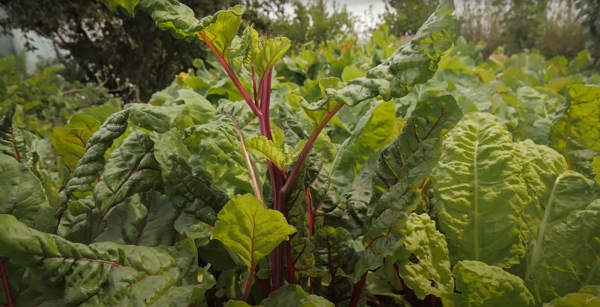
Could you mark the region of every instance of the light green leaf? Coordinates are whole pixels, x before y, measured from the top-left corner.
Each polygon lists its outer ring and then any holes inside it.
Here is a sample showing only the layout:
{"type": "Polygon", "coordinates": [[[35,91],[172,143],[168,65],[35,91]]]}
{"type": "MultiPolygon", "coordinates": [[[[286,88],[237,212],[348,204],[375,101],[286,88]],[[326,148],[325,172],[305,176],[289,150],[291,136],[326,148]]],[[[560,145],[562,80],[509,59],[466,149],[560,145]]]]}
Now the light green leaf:
{"type": "Polygon", "coordinates": [[[3,197],[0,197],[0,214],[9,214],[14,216],[21,222],[28,226],[41,231],[52,233],[56,230],[57,221],[54,215],[54,209],[49,205],[40,180],[30,171],[28,167],[18,162],[10,156],[0,153],[0,187],[3,197]]]}
{"type": "Polygon", "coordinates": [[[395,119],[396,109],[393,101],[384,102],[373,108],[361,119],[354,129],[351,136],[342,144],[338,151],[334,160],[330,176],[333,183],[340,187],[349,187],[362,168],[364,163],[371,158],[399,134],[395,119]]]}
{"type": "Polygon", "coordinates": [[[397,259],[398,271],[407,286],[413,290],[419,299],[423,299],[428,295],[432,294],[438,297],[454,292],[454,281],[451,275],[448,247],[444,235],[437,231],[435,226],[435,222],[426,214],[417,215],[413,213],[408,217],[404,231],[405,236],[402,247],[397,250],[394,257],[397,259]]]}
{"type": "Polygon", "coordinates": [[[293,162],[290,157],[281,151],[273,141],[269,140],[263,136],[259,136],[244,140],[244,142],[247,148],[264,157],[275,164],[278,168],[285,171],[289,165],[293,162]]]}
{"type": "Polygon", "coordinates": [[[539,302],[546,302],[569,293],[577,291],[584,286],[600,284],[600,200],[596,200],[584,209],[571,212],[564,223],[556,225],[545,239],[545,246],[539,262],[528,283],[539,302]]]}
{"type": "Polygon", "coordinates": [[[63,164],[73,171],[79,161],[84,155],[87,143],[91,137],[100,127],[101,123],[96,119],[91,116],[84,114],[75,114],[64,127],[54,128],[51,137],[52,143],[57,153],[61,158],[63,164]]]}
{"type": "Polygon", "coordinates": [[[504,267],[509,267],[518,263],[525,253],[525,244],[523,234],[525,226],[520,215],[530,201],[526,182],[520,175],[522,167],[519,160],[518,148],[512,141],[512,136],[494,115],[483,113],[468,113],[443,139],[443,150],[437,166],[433,170],[431,176],[436,200],[436,213],[441,231],[446,235],[449,244],[450,258],[453,262],[461,260],[475,260],[504,267]]]}
{"type": "Polygon", "coordinates": [[[519,116],[519,120],[516,129],[518,131],[516,138],[520,140],[528,139],[532,139],[535,143],[545,145],[549,144],[550,132],[550,128],[555,117],[557,110],[563,107],[565,103],[563,97],[548,89],[542,88],[521,87],[517,91],[516,109],[519,116]]]}
{"type": "Polygon", "coordinates": [[[104,4],[112,11],[115,12],[118,7],[121,7],[126,14],[132,17],[135,13],[135,9],[138,4],[139,4],[140,0],[103,0],[104,4]]]}
{"type": "Polygon", "coordinates": [[[260,201],[250,194],[234,196],[223,208],[219,213],[212,236],[234,251],[248,267],[250,271],[254,270],[259,260],[266,256],[278,245],[285,240],[296,231],[293,226],[288,225],[284,216],[278,211],[266,209],[260,201]]]}
{"type": "Polygon", "coordinates": [[[221,11],[215,14],[210,24],[206,26],[206,28],[202,29],[202,33],[206,36],[206,42],[212,44],[218,53],[228,64],[230,60],[231,44],[237,33],[242,21],[242,16],[245,11],[244,6],[237,6],[226,11],[221,11]]]}
{"type": "Polygon", "coordinates": [[[261,80],[266,76],[270,69],[274,67],[277,63],[285,54],[291,46],[291,43],[289,39],[285,37],[278,37],[276,38],[272,38],[267,40],[261,50],[256,57],[253,62],[255,71],[257,75],[259,80],[261,80]]]}
{"type": "Polygon", "coordinates": [[[33,162],[33,142],[38,139],[29,131],[18,128],[13,121],[16,110],[16,102],[13,100],[9,100],[0,104],[0,154],[8,155],[20,163],[31,166],[33,162]]]}
{"type": "Polygon", "coordinates": [[[60,292],[64,306],[115,306],[124,303],[131,306],[186,306],[194,302],[196,298],[214,285],[214,278],[205,277],[202,284],[197,284],[197,250],[192,240],[183,240],[173,247],[148,247],[119,245],[112,243],[96,243],[88,246],[70,242],[61,237],[36,231],[17,221],[13,216],[0,214],[0,257],[8,257],[13,261],[28,268],[31,283],[44,292],[54,295],[60,292]]]}
{"type": "Polygon", "coordinates": [[[555,299],[548,303],[543,305],[546,307],[596,307],[600,306],[600,286],[586,286],[582,288],[579,292],[575,293],[571,293],[564,296],[560,298],[555,299]]]}
{"type": "Polygon", "coordinates": [[[187,213],[205,223],[212,225],[216,222],[217,214],[229,200],[226,191],[214,184],[210,175],[201,165],[197,157],[192,158],[189,152],[181,140],[179,133],[174,129],[164,134],[160,135],[153,134],[152,138],[155,143],[155,156],[160,165],[165,192],[176,206],[183,209],[187,213]]]}
{"type": "Polygon", "coordinates": [[[453,270],[453,275],[456,280],[456,289],[460,294],[452,293],[442,298],[444,306],[469,307],[483,306],[490,307],[523,306],[521,307],[535,306],[535,302],[533,297],[520,278],[505,271],[501,267],[492,266],[476,261],[459,261],[455,266],[453,270]]]}
{"type": "Polygon", "coordinates": [[[313,307],[334,307],[334,304],[321,297],[311,294],[306,293],[299,285],[289,284],[282,287],[278,290],[272,293],[269,297],[264,299],[260,304],[260,306],[269,307],[286,307],[290,306],[313,307]]]}
{"type": "Polygon", "coordinates": [[[366,72],[360,69],[354,65],[350,65],[344,67],[341,77],[342,81],[346,82],[350,82],[349,81],[357,78],[361,78],[366,76],[366,72]]]}
{"type": "Polygon", "coordinates": [[[117,98],[113,98],[106,101],[103,105],[86,108],[81,113],[91,116],[97,120],[101,123],[103,123],[113,114],[118,112],[122,110],[121,104],[122,104],[121,100],[117,98]]]}

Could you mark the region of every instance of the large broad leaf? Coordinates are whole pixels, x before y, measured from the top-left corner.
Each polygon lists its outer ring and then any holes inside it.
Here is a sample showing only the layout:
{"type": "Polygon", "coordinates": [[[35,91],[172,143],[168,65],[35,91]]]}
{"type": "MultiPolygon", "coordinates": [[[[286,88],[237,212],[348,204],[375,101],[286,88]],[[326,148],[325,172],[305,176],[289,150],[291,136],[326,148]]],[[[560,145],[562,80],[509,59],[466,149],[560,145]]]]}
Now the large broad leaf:
{"type": "Polygon", "coordinates": [[[54,129],[51,136],[52,143],[57,153],[61,158],[63,164],[73,171],[79,161],[83,156],[85,152],[87,142],[91,137],[100,127],[101,123],[96,119],[91,116],[84,114],[75,114],[69,121],[69,123],[64,127],[54,129]]]}
{"type": "Polygon", "coordinates": [[[233,250],[248,267],[252,272],[256,267],[258,261],[268,255],[272,250],[296,231],[292,226],[288,225],[284,216],[278,211],[266,209],[260,200],[249,194],[234,196],[223,208],[219,213],[217,222],[213,231],[212,237],[220,241],[225,245],[233,250]]]}
{"type": "Polygon", "coordinates": [[[153,134],[152,137],[155,143],[155,156],[160,165],[165,192],[176,206],[183,209],[183,211],[205,223],[212,225],[216,222],[217,214],[229,200],[226,191],[214,184],[210,175],[202,166],[197,157],[191,157],[191,155],[181,140],[181,137],[176,130],[172,130],[167,133],[161,135],[153,134]]]}
{"type": "Polygon", "coordinates": [[[14,216],[20,221],[30,227],[44,232],[53,233],[56,229],[57,221],[54,215],[54,209],[49,205],[40,180],[30,171],[28,167],[18,162],[11,157],[0,153],[0,190],[3,196],[0,199],[0,214],[9,214],[14,216]]]}
{"type": "Polygon", "coordinates": [[[399,137],[383,149],[378,160],[373,181],[373,198],[377,199],[391,187],[406,178],[411,182],[426,175],[435,164],[439,156],[432,151],[436,149],[443,131],[451,128],[461,119],[463,115],[455,100],[452,96],[442,96],[440,97],[431,97],[418,102],[399,137]]]}
{"type": "Polygon", "coordinates": [[[447,295],[443,299],[444,306],[457,306],[474,307],[478,306],[493,307],[518,306],[535,306],[535,302],[531,293],[525,286],[523,280],[505,271],[501,267],[490,266],[478,261],[459,261],[455,266],[453,270],[453,275],[456,280],[456,289],[460,294],[451,293],[447,295]]]}
{"type": "Polygon", "coordinates": [[[0,215],[0,257],[8,257],[13,261],[28,268],[30,276],[28,280],[51,298],[61,298],[61,306],[116,306],[122,304],[133,306],[187,306],[195,302],[204,291],[213,286],[214,279],[205,277],[203,284],[197,285],[197,250],[192,240],[185,240],[172,247],[158,247],[154,248],[119,245],[112,243],[99,243],[88,246],[70,242],[60,237],[36,231],[19,222],[11,215],[0,215]]]}
{"type": "Polygon", "coordinates": [[[423,299],[428,295],[432,294],[439,297],[449,293],[453,293],[454,287],[454,281],[451,275],[450,262],[448,254],[448,250],[444,235],[435,229],[435,222],[431,220],[427,214],[416,215],[412,214],[407,220],[404,232],[405,236],[402,247],[396,251],[395,256],[397,260],[398,272],[403,279],[407,286],[413,290],[419,299],[423,299]]]}
{"type": "Polygon", "coordinates": [[[291,46],[291,43],[289,39],[284,37],[278,37],[276,38],[268,39],[264,44],[261,51],[257,55],[253,62],[255,71],[258,75],[258,79],[261,80],[267,75],[270,69],[274,67],[277,62],[284,56],[287,51],[291,46]]]}
{"type": "Polygon", "coordinates": [[[306,107],[309,109],[315,109],[335,110],[339,104],[354,106],[371,98],[380,96],[385,100],[402,97],[408,94],[415,85],[424,83],[431,78],[437,69],[437,65],[442,55],[452,46],[457,28],[457,21],[452,15],[454,8],[453,0],[446,0],[440,4],[436,10],[418,31],[410,42],[394,52],[394,54],[382,63],[368,71],[366,77],[351,80],[348,85],[338,90],[334,88],[327,89],[325,97],[314,105],[306,107]]]}
{"type": "Polygon", "coordinates": [[[206,26],[202,31],[206,38],[206,42],[212,44],[221,58],[228,62],[230,58],[231,46],[241,24],[242,20],[241,16],[245,12],[245,8],[241,6],[237,6],[226,11],[221,11],[215,14],[211,23],[206,26]]]}
{"type": "Polygon", "coordinates": [[[286,307],[290,306],[309,307],[334,307],[335,305],[324,298],[311,294],[306,293],[300,286],[290,284],[282,287],[260,303],[260,306],[269,307],[286,307]]]}
{"type": "Polygon", "coordinates": [[[591,164],[593,158],[596,154],[586,154],[585,151],[600,152],[600,87],[584,85],[574,85],[570,87],[567,101],[567,105],[558,116],[551,129],[551,146],[563,154],[573,169],[586,174],[592,171],[578,168],[581,163],[579,160],[586,159],[591,164]]]}
{"type": "Polygon", "coordinates": [[[556,225],[545,239],[544,251],[539,262],[528,283],[539,302],[546,302],[569,293],[578,291],[581,287],[600,284],[600,200],[596,200],[583,210],[572,212],[563,223],[556,225]]]}
{"type": "Polygon", "coordinates": [[[525,253],[525,245],[523,235],[524,223],[521,217],[522,212],[530,200],[526,182],[520,175],[521,169],[517,146],[512,141],[512,136],[494,115],[483,113],[468,113],[462,121],[448,133],[444,139],[443,151],[437,166],[432,172],[431,176],[437,201],[436,212],[441,230],[447,237],[451,260],[477,260],[492,265],[508,267],[519,262],[525,253]]]}
{"type": "Polygon", "coordinates": [[[94,201],[101,215],[105,215],[114,206],[122,202],[128,197],[138,193],[145,192],[162,187],[161,172],[160,167],[154,156],[154,143],[149,136],[140,130],[136,130],[126,138],[124,142],[112,153],[107,160],[106,165],[100,179],[93,192],[94,201]]]}
{"type": "Polygon", "coordinates": [[[591,307],[600,306],[600,286],[586,286],[582,288],[579,292],[575,293],[571,293],[559,298],[553,300],[547,304],[544,304],[544,307],[584,307],[588,306],[591,307]]]}
{"type": "Polygon", "coordinates": [[[395,105],[393,101],[390,101],[382,103],[375,107],[363,117],[357,125],[349,138],[341,145],[333,162],[331,173],[331,180],[339,187],[348,187],[359,173],[364,163],[391,141],[398,133],[395,114],[395,105]]]}
{"type": "Polygon", "coordinates": [[[238,132],[238,128],[233,120],[224,116],[210,123],[191,127],[186,130],[185,144],[189,147],[192,153],[199,156],[204,167],[211,175],[216,184],[225,182],[249,192],[253,191],[250,173],[238,132]]]}
{"type": "Polygon", "coordinates": [[[94,242],[113,242],[119,244],[146,246],[152,247],[161,245],[170,246],[175,242],[176,233],[173,225],[178,216],[178,211],[174,205],[169,201],[167,196],[155,191],[145,193],[137,194],[128,198],[123,202],[115,207],[109,214],[106,219],[106,227],[99,236],[94,239],[94,242]]]}
{"type": "Polygon", "coordinates": [[[545,145],[549,144],[550,134],[550,128],[555,117],[557,110],[564,106],[564,98],[552,91],[544,88],[540,88],[522,87],[517,90],[517,96],[516,107],[519,117],[519,121],[516,130],[518,139],[522,140],[527,138],[532,139],[535,143],[545,145]]]}

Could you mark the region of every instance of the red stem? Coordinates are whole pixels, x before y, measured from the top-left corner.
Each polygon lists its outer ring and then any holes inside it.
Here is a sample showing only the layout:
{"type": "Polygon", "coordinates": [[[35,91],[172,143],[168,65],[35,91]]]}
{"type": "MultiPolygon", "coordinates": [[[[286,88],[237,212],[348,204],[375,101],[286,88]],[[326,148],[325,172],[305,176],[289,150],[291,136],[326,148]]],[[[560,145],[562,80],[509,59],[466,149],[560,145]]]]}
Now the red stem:
{"type": "Polygon", "coordinates": [[[3,284],[5,295],[7,302],[7,306],[10,307],[14,307],[14,303],[11,296],[9,284],[8,279],[4,265],[4,261],[0,258],[0,271],[1,279],[3,284]]]}
{"type": "Polygon", "coordinates": [[[300,155],[285,184],[279,193],[285,195],[288,193],[297,177],[298,176],[302,166],[319,134],[324,128],[331,119],[345,104],[338,104],[333,110],[329,112],[322,122],[318,125],[309,138],[300,155]]]}
{"type": "Polygon", "coordinates": [[[369,301],[379,306],[385,307],[389,307],[389,305],[384,302],[383,302],[375,297],[367,295],[366,298],[369,301]]]}
{"type": "Polygon", "coordinates": [[[256,105],[252,100],[233,71],[229,65],[225,60],[218,52],[210,40],[206,36],[201,30],[198,33],[209,47],[232,81],[246,102],[250,107],[255,115],[260,118],[263,116],[261,112],[256,105]]]}
{"type": "Polygon", "coordinates": [[[250,270],[248,279],[244,282],[244,291],[241,297],[240,296],[240,300],[245,301],[247,300],[251,291],[252,286],[254,279],[255,274],[255,270],[256,269],[252,268],[250,270]]]}
{"type": "Polygon", "coordinates": [[[257,278],[256,279],[263,292],[265,297],[268,297],[271,293],[272,292],[271,289],[270,284],[267,282],[268,280],[257,278]]]}
{"type": "Polygon", "coordinates": [[[358,307],[361,295],[363,291],[366,282],[367,274],[368,273],[364,273],[358,283],[354,287],[351,299],[349,306],[352,307],[358,307]]]}
{"type": "Polygon", "coordinates": [[[413,290],[408,287],[401,276],[400,276],[397,264],[394,264],[394,268],[395,272],[401,283],[403,290],[408,302],[413,306],[417,306],[419,301],[416,296],[413,290]]]}

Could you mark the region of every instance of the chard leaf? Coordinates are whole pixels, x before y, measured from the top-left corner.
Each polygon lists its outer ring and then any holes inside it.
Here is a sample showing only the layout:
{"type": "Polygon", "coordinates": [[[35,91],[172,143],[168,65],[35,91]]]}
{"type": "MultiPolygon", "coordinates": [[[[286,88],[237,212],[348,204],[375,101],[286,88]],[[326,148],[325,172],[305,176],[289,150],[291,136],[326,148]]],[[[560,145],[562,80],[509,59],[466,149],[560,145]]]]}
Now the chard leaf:
{"type": "Polygon", "coordinates": [[[0,106],[0,153],[11,157],[20,163],[27,165],[32,164],[33,154],[33,142],[36,138],[31,132],[19,128],[12,122],[16,111],[16,103],[12,100],[4,101],[0,106]]]}
{"type": "Polygon", "coordinates": [[[289,284],[282,287],[263,300],[260,304],[260,306],[269,307],[285,307],[289,306],[310,307],[334,307],[335,305],[324,298],[311,294],[306,293],[299,285],[289,284]]]}
{"type": "Polygon", "coordinates": [[[270,69],[274,67],[277,62],[282,58],[291,46],[291,43],[289,39],[285,37],[279,37],[273,38],[267,40],[262,48],[256,57],[253,62],[254,68],[259,80],[262,80],[268,73],[270,69]]]}
{"type": "Polygon", "coordinates": [[[545,239],[545,246],[539,262],[528,283],[539,302],[546,302],[569,293],[577,291],[584,286],[600,284],[600,200],[596,200],[582,210],[578,210],[569,214],[565,222],[556,225],[545,239]]]}
{"type": "Polygon", "coordinates": [[[192,158],[190,153],[181,140],[181,137],[176,130],[172,130],[167,133],[160,135],[154,134],[152,137],[155,143],[155,156],[160,165],[165,192],[174,204],[188,214],[197,218],[201,221],[212,226],[216,222],[217,214],[229,200],[226,191],[214,184],[210,175],[201,165],[197,158],[192,158]]]}
{"type": "Polygon", "coordinates": [[[546,304],[544,304],[544,307],[571,307],[600,306],[600,286],[586,286],[584,287],[576,293],[570,293],[562,297],[557,298],[546,304]]]}
{"type": "Polygon", "coordinates": [[[84,114],[75,114],[69,121],[67,125],[61,128],[54,128],[51,137],[52,143],[57,153],[61,158],[63,164],[73,171],[79,161],[83,156],[85,152],[87,143],[91,137],[100,127],[101,123],[92,116],[84,114]]]}
{"type": "Polygon", "coordinates": [[[581,164],[582,154],[587,155],[585,158],[591,164],[593,157],[598,154],[580,152],[578,155],[576,151],[583,151],[600,152],[600,87],[585,85],[574,85],[569,88],[566,106],[558,116],[552,126],[551,131],[551,146],[565,156],[568,162],[574,169],[583,173],[589,173],[590,171],[576,168],[574,165],[581,164]]]}
{"type": "Polygon", "coordinates": [[[509,267],[518,263],[525,253],[525,245],[523,233],[525,227],[521,214],[530,200],[526,182],[520,175],[522,167],[520,163],[518,147],[512,140],[512,136],[494,115],[476,112],[467,114],[443,139],[443,150],[437,166],[432,172],[431,176],[436,200],[436,213],[441,230],[447,237],[450,253],[450,259],[454,262],[461,260],[474,260],[504,267],[509,267]]]}
{"type": "Polygon", "coordinates": [[[10,156],[0,153],[0,190],[3,196],[0,199],[0,214],[9,214],[14,216],[21,222],[30,227],[44,232],[53,233],[56,231],[57,221],[54,215],[54,209],[49,205],[40,180],[30,171],[28,167],[18,162],[10,156]]]}
{"type": "Polygon", "coordinates": [[[178,216],[177,208],[170,202],[166,196],[156,191],[150,191],[150,192],[138,194],[127,198],[124,202],[116,206],[108,215],[106,219],[106,228],[95,238],[94,242],[113,242],[119,244],[130,245],[147,246],[152,247],[161,245],[170,246],[175,243],[175,231],[173,227],[174,222],[178,216]]]}
{"type": "Polygon", "coordinates": [[[354,269],[354,265],[359,258],[354,248],[354,241],[348,232],[342,228],[335,228],[327,226],[318,230],[311,239],[314,245],[315,269],[319,277],[314,279],[315,293],[333,302],[335,306],[343,306],[348,305],[352,294],[352,286],[348,278],[337,274],[338,269],[349,275],[354,269]]]}
{"type": "Polygon", "coordinates": [[[456,289],[460,294],[452,293],[443,298],[444,306],[458,306],[473,307],[480,306],[493,307],[516,306],[535,306],[535,302],[532,294],[525,286],[523,280],[505,271],[501,267],[491,266],[478,261],[459,261],[455,266],[453,270],[453,275],[456,280],[456,289]]]}
{"type": "Polygon", "coordinates": [[[366,161],[370,159],[374,154],[378,152],[398,134],[398,130],[395,121],[395,103],[392,101],[384,102],[373,108],[361,119],[348,139],[339,148],[333,163],[330,178],[337,187],[347,187],[351,185],[366,161]]]}
{"type": "Polygon", "coordinates": [[[274,164],[280,169],[285,171],[289,165],[294,161],[279,149],[276,144],[272,141],[263,136],[258,136],[245,140],[244,142],[247,148],[261,155],[266,158],[274,164]]]}
{"type": "Polygon", "coordinates": [[[111,153],[107,160],[106,165],[99,181],[94,190],[93,194],[94,202],[103,217],[109,210],[116,205],[123,202],[126,198],[140,192],[145,192],[162,187],[161,170],[158,162],[154,156],[154,143],[148,135],[137,129],[125,139],[123,143],[115,151],[111,153]]]}
{"type": "Polygon", "coordinates": [[[397,250],[394,257],[397,259],[398,271],[407,286],[411,288],[419,299],[423,299],[428,295],[432,294],[439,297],[449,293],[453,293],[454,287],[454,281],[451,275],[448,247],[444,235],[435,229],[435,222],[426,214],[417,215],[412,213],[407,220],[404,232],[405,236],[402,247],[397,250]]]}
{"type": "Polygon", "coordinates": [[[186,130],[184,142],[190,149],[193,154],[202,157],[201,162],[203,166],[211,175],[215,183],[219,184],[225,182],[249,192],[253,192],[248,166],[240,140],[235,123],[231,118],[223,116],[210,123],[191,127],[186,130]]]}
{"type": "Polygon", "coordinates": [[[134,16],[135,12],[135,8],[136,8],[140,1],[141,0],[103,0],[104,4],[112,11],[116,11],[118,7],[121,7],[126,14],[130,16],[134,16]]]}
{"type": "Polygon", "coordinates": [[[3,247],[0,251],[0,257],[8,257],[13,261],[28,268],[31,282],[38,288],[52,297],[59,296],[63,299],[62,303],[66,306],[113,306],[123,304],[134,306],[186,306],[192,303],[208,289],[214,285],[214,279],[205,277],[202,284],[197,284],[197,250],[192,240],[183,240],[174,247],[148,247],[120,245],[112,243],[97,243],[89,246],[70,242],[58,236],[43,233],[29,228],[9,215],[0,215],[0,243],[3,247]]]}
{"type": "Polygon", "coordinates": [[[442,96],[440,97],[430,97],[425,100],[418,102],[400,135],[381,151],[373,179],[373,197],[376,201],[380,196],[400,181],[406,179],[412,182],[426,175],[440,155],[430,152],[438,146],[442,132],[449,129],[457,123],[463,115],[453,96],[442,96]]]}
{"type": "Polygon", "coordinates": [[[244,6],[236,6],[226,11],[220,11],[213,16],[210,24],[209,24],[201,31],[206,37],[205,42],[213,45],[217,52],[225,61],[229,63],[230,59],[231,45],[237,33],[242,21],[241,17],[245,11],[244,6]]]}
{"type": "Polygon", "coordinates": [[[220,241],[235,252],[251,271],[255,269],[258,261],[267,256],[272,250],[296,231],[292,226],[288,225],[284,216],[278,211],[266,209],[260,200],[249,194],[234,196],[229,201],[218,214],[218,219],[213,230],[212,237],[220,241]]]}
{"type": "Polygon", "coordinates": [[[259,36],[258,32],[251,26],[245,28],[241,37],[239,46],[235,46],[238,47],[234,49],[232,45],[231,56],[233,58],[240,56],[243,62],[247,64],[253,63],[259,53],[260,53],[259,36]]]}
{"type": "Polygon", "coordinates": [[[595,179],[597,185],[600,186],[600,156],[597,156],[593,158],[593,170],[595,174],[594,180],[595,179]]]}
{"type": "Polygon", "coordinates": [[[516,129],[516,138],[520,140],[529,139],[533,140],[536,144],[548,145],[551,126],[556,114],[557,110],[563,107],[565,103],[563,97],[548,89],[538,87],[534,88],[530,87],[520,87],[517,91],[516,109],[518,113],[519,117],[518,123],[516,129]]]}
{"type": "Polygon", "coordinates": [[[133,104],[127,109],[131,112],[130,118],[135,125],[153,131],[164,133],[174,127],[182,131],[191,126],[208,123],[214,119],[215,110],[208,100],[191,89],[183,89],[178,91],[180,97],[186,104],[171,106],[154,106],[147,104],[133,104]]]}

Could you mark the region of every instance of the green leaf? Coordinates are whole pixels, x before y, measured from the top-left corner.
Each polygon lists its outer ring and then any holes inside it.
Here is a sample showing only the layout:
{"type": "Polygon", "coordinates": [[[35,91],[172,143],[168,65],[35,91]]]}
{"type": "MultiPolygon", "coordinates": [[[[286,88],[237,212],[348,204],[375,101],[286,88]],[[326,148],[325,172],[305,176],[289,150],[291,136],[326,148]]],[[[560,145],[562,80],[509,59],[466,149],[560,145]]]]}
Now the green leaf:
{"type": "Polygon", "coordinates": [[[193,158],[181,140],[181,137],[176,130],[172,130],[167,133],[160,135],[153,134],[152,138],[155,143],[155,156],[160,165],[165,192],[176,206],[205,223],[212,225],[216,222],[217,214],[229,200],[226,191],[214,184],[210,175],[202,166],[196,155],[193,158]]]}
{"type": "Polygon", "coordinates": [[[258,136],[245,140],[244,142],[247,148],[259,154],[275,164],[278,168],[282,170],[286,170],[288,166],[294,162],[291,158],[281,151],[273,141],[269,140],[263,136],[258,136]]]}
{"type": "Polygon", "coordinates": [[[289,284],[282,287],[278,290],[274,292],[260,303],[260,306],[269,307],[285,307],[290,306],[313,307],[334,307],[334,304],[321,297],[311,294],[306,293],[299,285],[289,284]]]}
{"type": "Polygon", "coordinates": [[[535,302],[533,297],[520,278],[505,271],[501,267],[492,266],[476,261],[459,261],[455,266],[453,270],[453,275],[456,280],[456,289],[460,294],[450,294],[443,298],[444,306],[457,306],[474,307],[478,306],[493,307],[518,306],[535,306],[535,302]]]}
{"type": "Polygon", "coordinates": [[[400,135],[381,151],[373,179],[373,198],[376,200],[398,182],[405,179],[413,183],[421,184],[420,180],[426,177],[438,158],[437,148],[441,142],[440,138],[443,132],[451,128],[461,119],[463,115],[455,100],[452,96],[442,96],[440,97],[431,97],[418,102],[400,135]]]}
{"type": "Polygon", "coordinates": [[[0,214],[9,214],[15,216],[19,221],[32,228],[49,233],[54,233],[58,222],[54,216],[54,209],[49,205],[40,180],[30,171],[28,167],[18,162],[11,157],[0,153],[0,187],[3,197],[0,197],[0,214]]]}
{"type": "Polygon", "coordinates": [[[107,7],[112,11],[115,12],[118,7],[121,7],[125,13],[129,16],[134,16],[136,6],[139,4],[140,0],[102,0],[107,7]]]}
{"type": "Polygon", "coordinates": [[[549,144],[550,128],[555,117],[556,111],[565,105],[564,98],[550,90],[543,88],[522,87],[517,90],[517,94],[516,109],[519,116],[519,120],[516,129],[518,133],[516,137],[518,140],[531,139],[536,143],[545,145],[549,144]]]}
{"type": "Polygon", "coordinates": [[[211,23],[204,28],[202,32],[206,37],[206,43],[212,44],[218,53],[228,64],[230,60],[231,45],[237,33],[242,21],[242,16],[245,11],[244,6],[236,6],[226,11],[221,11],[215,14],[212,18],[211,23]]]}
{"type": "Polygon", "coordinates": [[[33,143],[37,138],[29,131],[18,128],[13,121],[17,106],[14,100],[9,100],[4,102],[0,106],[0,154],[8,155],[20,163],[27,165],[32,164],[33,154],[33,143]]]}
{"type": "Polygon", "coordinates": [[[349,187],[362,168],[364,163],[377,153],[393,139],[398,133],[398,129],[395,120],[395,105],[393,101],[384,102],[373,108],[361,119],[354,129],[351,136],[342,144],[338,151],[334,160],[330,176],[333,183],[340,187],[349,187]]]}
{"type": "Polygon", "coordinates": [[[61,158],[63,164],[73,171],[79,161],[84,155],[87,143],[91,137],[100,127],[101,123],[96,119],[91,116],[84,114],[75,114],[69,121],[67,125],[61,128],[54,128],[51,137],[52,143],[57,153],[61,158]]]}
{"type": "Polygon", "coordinates": [[[8,257],[13,261],[28,268],[31,282],[46,294],[63,298],[62,303],[66,306],[114,306],[124,303],[134,306],[188,306],[214,284],[214,279],[205,277],[202,284],[197,284],[197,251],[192,240],[181,241],[174,247],[149,247],[118,245],[113,243],[99,243],[88,246],[70,242],[61,237],[36,231],[17,221],[12,215],[0,215],[0,243],[3,247],[0,251],[0,257],[8,257]]]}
{"type": "Polygon", "coordinates": [[[528,283],[539,302],[546,302],[569,293],[578,291],[581,287],[600,284],[600,200],[596,200],[582,210],[578,210],[570,213],[564,222],[553,227],[552,231],[545,239],[545,246],[539,262],[528,283]]]}
{"type": "Polygon", "coordinates": [[[454,292],[454,282],[451,275],[448,247],[444,235],[437,231],[435,226],[435,222],[426,214],[417,215],[412,213],[407,220],[404,232],[405,236],[402,247],[397,250],[395,257],[397,260],[398,272],[403,279],[407,286],[413,290],[419,299],[423,299],[428,295],[432,294],[438,297],[454,292]]]}
{"type": "Polygon", "coordinates": [[[597,156],[593,158],[593,170],[595,174],[594,180],[595,179],[597,185],[600,186],[600,156],[597,156]]]}
{"type": "Polygon", "coordinates": [[[179,99],[183,100],[185,104],[173,106],[154,106],[147,104],[130,104],[128,108],[131,113],[130,118],[134,124],[143,128],[161,133],[163,133],[175,127],[182,131],[191,126],[208,123],[214,119],[215,110],[208,100],[199,94],[190,89],[183,89],[179,91],[179,99]]]}
{"type": "Polygon", "coordinates": [[[571,293],[559,298],[553,300],[547,304],[544,304],[544,307],[593,307],[600,306],[600,286],[586,286],[584,287],[576,293],[571,293]]]}
{"type": "Polygon", "coordinates": [[[121,103],[121,99],[114,98],[109,100],[101,106],[96,106],[87,108],[82,111],[82,114],[85,114],[91,116],[97,120],[101,123],[103,123],[113,114],[118,112],[122,110],[121,103]]]}
{"type": "Polygon", "coordinates": [[[210,123],[191,127],[186,130],[184,141],[194,155],[201,157],[201,162],[204,167],[211,175],[215,183],[219,184],[225,182],[249,192],[253,191],[250,174],[248,166],[236,126],[231,118],[223,116],[210,123]]]}
{"type": "Polygon", "coordinates": [[[250,271],[254,270],[259,260],[266,256],[278,245],[285,240],[296,231],[293,226],[288,225],[284,216],[278,211],[266,209],[260,201],[250,194],[234,196],[223,208],[219,213],[212,236],[234,251],[246,265],[250,271]]]}
{"type": "Polygon", "coordinates": [[[231,55],[232,59],[234,57],[241,56],[244,63],[249,64],[254,62],[261,50],[260,51],[259,33],[251,26],[249,26],[244,29],[242,36],[240,40],[240,44],[234,49],[232,45],[231,55]]]}
{"type": "Polygon", "coordinates": [[[103,172],[98,183],[95,188],[93,194],[94,201],[101,214],[105,216],[109,209],[122,202],[128,197],[135,194],[161,188],[162,186],[161,170],[158,162],[154,156],[154,143],[148,135],[138,130],[136,130],[126,138],[124,142],[115,151],[110,154],[103,172]]]}
{"type": "Polygon", "coordinates": [[[474,260],[504,267],[508,267],[518,263],[525,253],[525,245],[523,233],[525,226],[520,215],[529,202],[528,187],[521,175],[521,167],[517,145],[512,142],[512,136],[494,115],[483,113],[468,113],[443,139],[443,150],[437,166],[433,170],[431,176],[436,200],[436,214],[441,231],[446,235],[449,245],[450,257],[453,262],[461,260],[474,260]]]}
{"type": "Polygon", "coordinates": [[[253,62],[254,68],[259,80],[262,80],[268,73],[270,69],[274,67],[277,63],[285,54],[291,46],[291,43],[289,39],[285,37],[279,37],[273,38],[267,40],[261,50],[256,57],[253,62]]]}
{"type": "Polygon", "coordinates": [[[119,244],[130,245],[147,246],[152,247],[161,245],[170,246],[175,243],[175,231],[173,227],[174,222],[179,215],[174,205],[168,200],[167,196],[155,191],[145,193],[137,194],[128,198],[122,203],[116,206],[108,215],[106,219],[106,228],[94,240],[95,243],[100,242],[113,242],[119,244]]]}
{"type": "Polygon", "coordinates": [[[350,66],[345,66],[342,73],[341,78],[344,82],[348,82],[352,80],[357,78],[361,78],[366,76],[366,72],[365,72],[354,65],[348,65],[350,66]]]}

